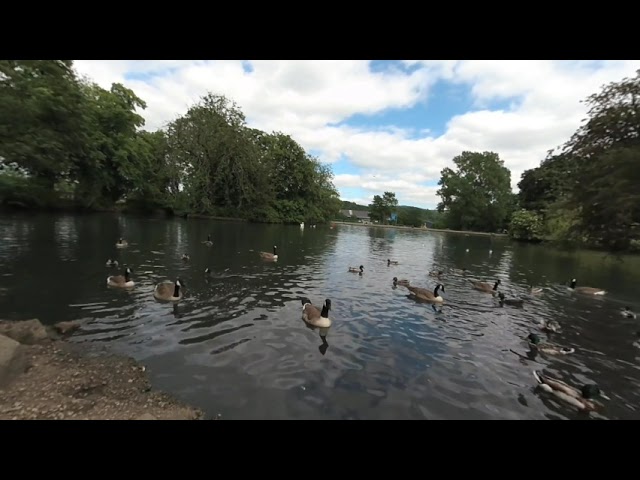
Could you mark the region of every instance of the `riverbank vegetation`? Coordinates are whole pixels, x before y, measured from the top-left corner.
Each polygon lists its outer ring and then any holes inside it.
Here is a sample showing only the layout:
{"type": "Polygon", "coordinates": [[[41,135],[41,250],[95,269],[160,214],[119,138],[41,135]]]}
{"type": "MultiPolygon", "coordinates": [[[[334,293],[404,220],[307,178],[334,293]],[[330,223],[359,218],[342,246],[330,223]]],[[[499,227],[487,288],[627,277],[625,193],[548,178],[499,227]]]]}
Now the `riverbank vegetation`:
{"type": "Polygon", "coordinates": [[[0,204],[33,209],[98,211],[118,208],[146,212],[162,210],[180,215],[197,214],[238,218],[261,222],[287,223],[327,221],[335,217],[341,205],[331,169],[310,155],[287,134],[279,132],[268,133],[247,127],[243,113],[233,101],[222,95],[208,94],[163,129],[152,132],[144,130],[144,119],[138,112],[146,108],[145,101],[121,84],[113,84],[108,91],[76,74],[71,60],[39,60],[17,61],[1,60],[0,69],[0,204]]]}
{"type": "Polygon", "coordinates": [[[588,117],[567,142],[556,150],[551,150],[538,167],[523,172],[515,195],[511,189],[511,173],[497,152],[462,152],[453,159],[453,168],[443,168],[437,193],[441,200],[435,211],[400,205],[394,192],[380,192],[367,207],[340,201],[331,169],[306,152],[295,140],[283,132],[265,132],[248,127],[242,110],[226,96],[209,93],[184,114],[156,132],[146,131],[140,111],[147,107],[143,99],[119,83],[106,90],[75,73],[72,60],[0,61],[0,68],[0,205],[37,209],[164,211],[181,215],[203,215],[277,223],[322,223],[330,220],[365,221],[419,227],[486,232],[508,232],[514,240],[592,247],[614,252],[640,250],[640,86],[640,74],[607,85],[586,99],[588,117]],[[339,210],[359,210],[359,216],[346,215],[339,210]]]}

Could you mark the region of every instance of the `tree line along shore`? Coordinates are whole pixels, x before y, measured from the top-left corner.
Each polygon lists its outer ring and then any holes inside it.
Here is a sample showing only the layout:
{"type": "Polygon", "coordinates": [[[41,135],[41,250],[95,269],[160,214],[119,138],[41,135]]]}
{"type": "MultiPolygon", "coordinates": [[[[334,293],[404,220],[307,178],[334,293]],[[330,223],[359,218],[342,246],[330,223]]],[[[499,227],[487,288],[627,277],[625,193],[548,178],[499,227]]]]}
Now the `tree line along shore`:
{"type": "Polygon", "coordinates": [[[311,155],[286,132],[266,132],[250,127],[239,105],[222,94],[207,92],[183,114],[156,131],[145,130],[141,113],[147,105],[133,90],[115,82],[108,90],[77,74],[71,60],[0,60],[0,205],[7,208],[54,211],[117,211],[148,214],[158,212],[186,217],[229,218],[253,222],[322,224],[334,221],[355,221],[343,212],[355,206],[377,223],[471,232],[500,233],[507,230],[513,240],[591,247],[616,252],[640,250],[640,203],[637,191],[640,178],[640,74],[605,85],[586,99],[587,117],[565,144],[549,151],[538,167],[523,172],[517,194],[511,191],[511,173],[498,153],[464,151],[452,159],[452,166],[442,169],[437,193],[441,201],[433,211],[399,204],[394,192],[380,192],[368,206],[341,201],[331,167],[311,155]]]}

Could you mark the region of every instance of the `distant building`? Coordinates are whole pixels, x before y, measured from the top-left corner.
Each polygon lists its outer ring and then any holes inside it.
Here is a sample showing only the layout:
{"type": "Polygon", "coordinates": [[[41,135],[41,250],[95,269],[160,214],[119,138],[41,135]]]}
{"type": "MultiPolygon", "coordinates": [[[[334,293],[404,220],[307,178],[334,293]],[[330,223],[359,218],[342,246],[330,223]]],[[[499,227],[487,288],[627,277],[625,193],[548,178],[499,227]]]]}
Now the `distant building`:
{"type": "Polygon", "coordinates": [[[353,218],[357,219],[360,223],[366,223],[370,222],[369,212],[360,210],[340,210],[340,213],[344,216],[353,218]]]}

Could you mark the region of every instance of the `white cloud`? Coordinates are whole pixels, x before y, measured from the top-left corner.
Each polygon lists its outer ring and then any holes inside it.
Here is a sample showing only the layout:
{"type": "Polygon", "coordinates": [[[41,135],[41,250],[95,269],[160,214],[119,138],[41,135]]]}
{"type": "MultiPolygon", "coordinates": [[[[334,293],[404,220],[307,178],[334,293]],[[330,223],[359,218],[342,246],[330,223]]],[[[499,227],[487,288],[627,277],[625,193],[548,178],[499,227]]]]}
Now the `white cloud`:
{"type": "Polygon", "coordinates": [[[148,128],[155,129],[182,114],[207,91],[226,95],[238,103],[252,126],[268,131],[281,131],[289,134],[308,150],[318,150],[320,161],[333,162],[345,156],[364,173],[362,177],[336,176],[336,186],[362,188],[365,195],[380,193],[386,188],[395,191],[401,203],[432,207],[438,202],[434,188],[423,189],[419,183],[438,180],[441,169],[450,165],[452,158],[465,150],[495,150],[512,171],[512,185],[514,190],[523,171],[538,165],[547,151],[567,141],[586,114],[586,106],[579,102],[606,83],[634,75],[640,61],[613,61],[601,62],[579,61],[404,61],[405,66],[412,67],[411,74],[398,69],[371,73],[368,61],[250,61],[253,71],[245,72],[242,61],[183,61],[179,60],[127,61],[90,61],[78,60],[75,67],[106,88],[113,82],[121,82],[133,89],[149,105],[144,113],[148,128]],[[438,79],[470,86],[474,97],[474,110],[451,118],[444,133],[436,138],[428,132],[391,126],[366,129],[335,125],[355,114],[375,115],[390,108],[403,109],[425,101],[428,115],[430,89],[438,79]],[[508,101],[509,110],[487,110],[492,100],[508,101]]]}

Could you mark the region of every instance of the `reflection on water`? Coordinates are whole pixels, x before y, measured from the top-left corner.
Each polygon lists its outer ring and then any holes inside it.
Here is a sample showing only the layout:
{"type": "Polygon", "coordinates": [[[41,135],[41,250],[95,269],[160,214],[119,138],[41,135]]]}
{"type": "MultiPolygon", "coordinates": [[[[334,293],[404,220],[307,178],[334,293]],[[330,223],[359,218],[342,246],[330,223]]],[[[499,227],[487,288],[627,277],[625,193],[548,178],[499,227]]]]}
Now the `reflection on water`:
{"type": "Polygon", "coordinates": [[[182,219],[149,219],[111,215],[65,216],[0,216],[0,318],[39,318],[46,323],[79,318],[83,323],[72,340],[129,354],[147,365],[154,384],[222,418],[407,419],[532,419],[585,417],[535,389],[534,368],[576,386],[596,382],[609,397],[604,410],[590,418],[638,418],[639,390],[637,320],[620,315],[623,306],[640,311],[635,289],[638,278],[638,257],[621,261],[591,252],[563,252],[540,246],[523,246],[498,238],[350,226],[306,228],[182,219]],[[305,296],[318,306],[328,297],[332,302],[330,330],[314,328],[301,320],[301,299],[305,296]],[[412,285],[432,289],[438,281],[446,286],[443,306],[415,299],[403,286],[393,286],[393,277],[409,279],[412,285]],[[152,297],[153,288],[161,280],[184,281],[186,298],[177,305],[159,303],[152,297]],[[530,349],[526,337],[534,331],[546,341],[576,349],[572,355],[549,356],[530,349]],[[498,297],[472,289],[469,279],[493,283],[498,278],[506,298],[524,298],[522,308],[500,304],[498,297]],[[131,290],[107,288],[105,279],[130,267],[136,286],[131,290]],[[566,289],[571,278],[578,278],[578,285],[604,287],[610,293],[604,298],[588,298],[566,289]],[[257,252],[269,250],[278,245],[278,262],[265,262],[257,252]],[[562,331],[547,335],[538,325],[556,320],[562,331]],[[363,276],[348,272],[348,266],[364,266],[363,276]],[[115,249],[119,236],[129,241],[128,248],[115,249]],[[109,257],[119,262],[117,269],[104,265],[109,257]],[[544,287],[543,294],[533,295],[530,286],[544,287]],[[445,271],[438,279],[428,274],[435,269],[445,271]],[[202,244],[210,233],[214,246],[202,244]]]}

